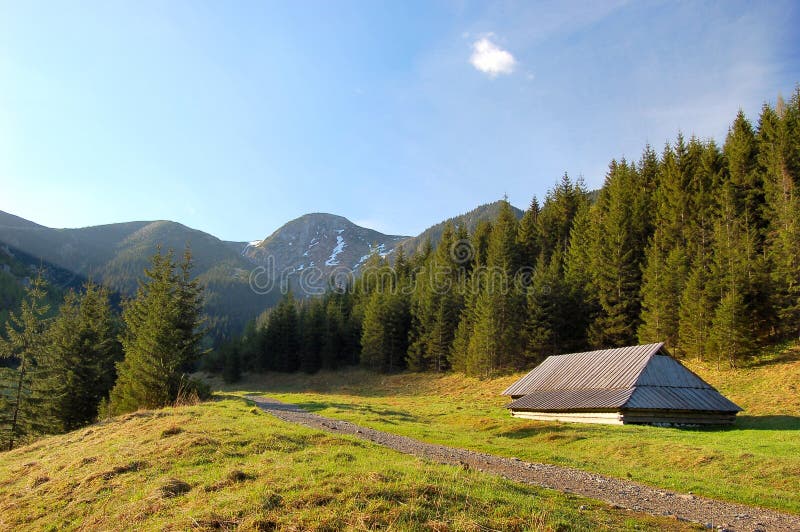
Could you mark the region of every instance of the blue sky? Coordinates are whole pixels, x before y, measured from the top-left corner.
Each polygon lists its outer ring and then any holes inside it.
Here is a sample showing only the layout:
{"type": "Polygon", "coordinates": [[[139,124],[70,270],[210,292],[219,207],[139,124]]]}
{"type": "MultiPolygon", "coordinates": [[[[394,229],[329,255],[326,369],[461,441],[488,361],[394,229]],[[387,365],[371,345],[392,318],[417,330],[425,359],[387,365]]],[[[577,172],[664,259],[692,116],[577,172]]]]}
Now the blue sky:
{"type": "Polygon", "coordinates": [[[638,158],[646,141],[659,149],[679,131],[721,141],[740,106],[755,121],[762,102],[790,96],[800,78],[800,5],[796,2],[420,2],[398,1],[207,2],[193,1],[77,2],[0,0],[0,209],[52,227],[75,227],[132,220],[171,219],[233,241],[263,238],[285,222],[308,212],[332,212],[387,233],[416,234],[433,223],[506,195],[516,206],[525,207],[535,193],[540,198],[565,171],[598,188],[611,158],[638,158]]]}

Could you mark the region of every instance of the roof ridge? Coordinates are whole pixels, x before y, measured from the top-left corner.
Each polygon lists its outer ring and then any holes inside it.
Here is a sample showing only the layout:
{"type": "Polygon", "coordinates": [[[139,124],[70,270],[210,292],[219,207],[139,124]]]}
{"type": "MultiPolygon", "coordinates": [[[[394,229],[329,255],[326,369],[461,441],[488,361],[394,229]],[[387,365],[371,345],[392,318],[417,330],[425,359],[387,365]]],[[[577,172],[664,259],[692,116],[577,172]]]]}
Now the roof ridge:
{"type": "Polygon", "coordinates": [[[648,353],[644,358],[644,362],[641,366],[639,371],[634,378],[630,388],[635,388],[639,380],[640,379],[650,363],[653,359],[664,347],[664,342],[656,342],[658,343],[646,344],[640,347],[649,347],[650,349],[648,353]]]}

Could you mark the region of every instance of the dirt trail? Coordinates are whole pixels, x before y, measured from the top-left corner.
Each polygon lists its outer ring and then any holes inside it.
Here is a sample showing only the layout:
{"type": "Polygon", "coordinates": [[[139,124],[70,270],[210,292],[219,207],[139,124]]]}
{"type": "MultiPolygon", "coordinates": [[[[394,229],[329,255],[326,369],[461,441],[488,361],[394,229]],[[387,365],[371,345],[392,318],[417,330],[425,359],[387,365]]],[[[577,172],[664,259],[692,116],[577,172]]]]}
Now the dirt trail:
{"type": "Polygon", "coordinates": [[[409,454],[440,463],[455,465],[500,475],[512,480],[604,501],[612,505],[658,516],[672,516],[677,519],[694,522],[717,529],[732,530],[787,530],[800,531],[800,516],[780,513],[776,511],[736,504],[658,489],[632,482],[561,466],[535,463],[452,447],[427,443],[411,438],[363,427],[349,422],[316,415],[289,404],[270,398],[255,396],[248,396],[258,407],[282,420],[334,433],[351,435],[409,454]]]}

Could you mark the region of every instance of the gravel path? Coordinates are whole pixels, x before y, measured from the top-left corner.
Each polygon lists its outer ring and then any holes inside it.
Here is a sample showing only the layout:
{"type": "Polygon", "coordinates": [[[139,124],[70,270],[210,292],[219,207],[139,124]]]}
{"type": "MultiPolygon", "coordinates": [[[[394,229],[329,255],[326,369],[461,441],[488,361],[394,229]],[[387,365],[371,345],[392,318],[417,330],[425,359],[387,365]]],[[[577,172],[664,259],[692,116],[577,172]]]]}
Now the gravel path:
{"type": "Polygon", "coordinates": [[[258,407],[282,420],[334,433],[351,435],[409,454],[433,461],[496,474],[512,480],[604,501],[614,506],[658,516],[671,516],[679,520],[690,521],[719,529],[742,531],[767,530],[787,530],[800,531],[800,516],[780,513],[775,511],[731,503],[658,489],[632,482],[566,467],[535,463],[452,447],[427,443],[411,438],[363,427],[346,421],[329,418],[310,413],[294,405],[259,396],[248,396],[258,407]]]}

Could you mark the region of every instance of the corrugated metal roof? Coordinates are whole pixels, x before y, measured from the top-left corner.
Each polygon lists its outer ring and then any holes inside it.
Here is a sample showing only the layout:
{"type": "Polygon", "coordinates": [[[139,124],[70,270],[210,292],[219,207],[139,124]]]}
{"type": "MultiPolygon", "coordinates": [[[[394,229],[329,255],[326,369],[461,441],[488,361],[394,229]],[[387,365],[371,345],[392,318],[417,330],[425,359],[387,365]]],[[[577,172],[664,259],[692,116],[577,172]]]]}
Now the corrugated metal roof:
{"type": "Polygon", "coordinates": [[[548,358],[528,374],[505,390],[502,395],[524,395],[539,390],[588,389],[612,389],[632,387],[652,356],[662,350],[663,343],[643,345],[553,356],[548,358]]]}
{"type": "Polygon", "coordinates": [[[595,409],[618,409],[627,402],[633,393],[634,388],[609,390],[605,389],[558,390],[537,391],[522,397],[509,404],[507,408],[519,410],[548,411],[580,410],[595,409]]]}
{"type": "Polygon", "coordinates": [[[633,394],[627,402],[623,405],[622,409],[665,409],[676,410],[738,412],[742,409],[709,386],[708,388],[691,388],[671,387],[643,386],[634,388],[633,394]]]}
{"type": "Polygon", "coordinates": [[[742,410],[704,381],[670,356],[663,348],[663,343],[547,357],[545,361],[504,391],[503,395],[523,396],[508,405],[510,409],[536,411],[560,411],[600,409],[713,411],[734,413],[742,410]]]}
{"type": "Polygon", "coordinates": [[[669,386],[691,388],[713,389],[712,387],[696,375],[670,356],[664,355],[656,355],[651,358],[635,382],[634,386],[669,386]]]}

